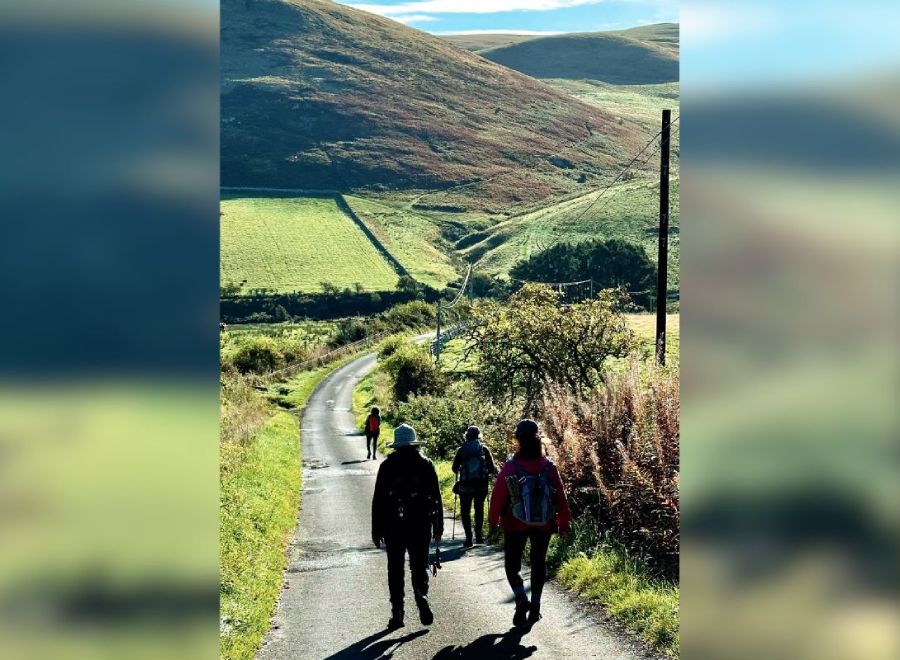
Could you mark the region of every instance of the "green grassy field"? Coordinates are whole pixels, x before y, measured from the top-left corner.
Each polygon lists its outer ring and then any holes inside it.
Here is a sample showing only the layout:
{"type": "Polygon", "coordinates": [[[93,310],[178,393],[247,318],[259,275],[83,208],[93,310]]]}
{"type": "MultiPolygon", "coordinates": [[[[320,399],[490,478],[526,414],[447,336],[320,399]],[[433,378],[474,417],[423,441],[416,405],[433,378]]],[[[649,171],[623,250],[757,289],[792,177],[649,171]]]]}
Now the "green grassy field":
{"type": "MultiPolygon", "coordinates": [[[[655,134],[660,128],[661,110],[665,108],[672,109],[677,115],[679,105],[680,91],[680,82],[634,85],[618,85],[592,80],[574,80],[557,78],[544,81],[585,102],[602,109],[625,122],[637,123],[651,135],[655,134]]],[[[677,145],[678,131],[673,132],[673,150],[677,145]]]]}
{"type": "MultiPolygon", "coordinates": [[[[527,259],[533,254],[549,247],[558,241],[575,241],[600,238],[619,238],[631,240],[643,246],[652,260],[656,260],[658,225],[658,184],[644,177],[611,188],[586,214],[582,214],[600,194],[595,192],[501,222],[479,236],[480,241],[466,248],[463,253],[483,272],[505,275],[518,261],[527,259]]],[[[670,218],[669,289],[677,289],[679,285],[679,181],[673,178],[670,188],[671,211],[670,218]]]]}
{"type": "Polygon", "coordinates": [[[317,292],[324,280],[342,288],[360,284],[368,291],[393,290],[398,279],[396,272],[356,224],[330,198],[226,197],[221,201],[221,279],[223,283],[243,283],[244,290],[255,288],[267,288],[282,291],[317,292]]]}
{"type": "Polygon", "coordinates": [[[347,203],[394,256],[410,273],[418,281],[436,288],[442,288],[459,277],[446,251],[438,248],[442,245],[439,227],[431,220],[401,205],[355,196],[345,196],[347,203]]]}

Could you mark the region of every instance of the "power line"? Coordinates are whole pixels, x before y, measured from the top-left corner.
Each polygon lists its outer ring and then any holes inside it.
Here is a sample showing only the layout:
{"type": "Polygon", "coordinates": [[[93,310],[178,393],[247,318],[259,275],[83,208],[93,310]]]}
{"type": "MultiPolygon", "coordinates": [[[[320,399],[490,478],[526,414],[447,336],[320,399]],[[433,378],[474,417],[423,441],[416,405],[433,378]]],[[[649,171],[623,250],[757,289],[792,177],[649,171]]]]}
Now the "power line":
{"type": "MultiPolygon", "coordinates": [[[[629,171],[634,164],[640,157],[662,134],[662,130],[659,130],[631,160],[621,172],[611,182],[601,189],[600,194],[571,222],[575,223],[582,219],[601,198],[611,189],[614,184],[618,182],[625,173],[629,171]]],[[[680,115],[672,121],[670,125],[674,125],[680,117],[680,115]]],[[[653,154],[647,157],[648,161],[653,154]]]]}
{"type": "Polygon", "coordinates": [[[464,294],[469,281],[470,276],[472,271],[472,267],[471,263],[468,267],[466,275],[461,287],[455,299],[451,302],[447,304],[441,304],[442,309],[448,309],[454,307],[462,298],[464,294]]]}

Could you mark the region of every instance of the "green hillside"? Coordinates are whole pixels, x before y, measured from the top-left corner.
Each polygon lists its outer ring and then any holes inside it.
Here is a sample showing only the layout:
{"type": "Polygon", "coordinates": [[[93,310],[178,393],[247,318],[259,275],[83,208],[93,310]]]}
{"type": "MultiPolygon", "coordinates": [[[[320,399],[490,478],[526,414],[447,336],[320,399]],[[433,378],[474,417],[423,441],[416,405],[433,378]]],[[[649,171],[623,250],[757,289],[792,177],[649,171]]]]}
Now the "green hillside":
{"type": "Polygon", "coordinates": [[[461,196],[469,209],[499,210],[523,201],[538,201],[603,183],[646,138],[639,131],[544,83],[470,53],[442,39],[371,14],[323,0],[223,0],[221,15],[221,174],[222,185],[406,192],[438,189],[461,183],[470,183],[461,196]]]}
{"type": "Polygon", "coordinates": [[[243,284],[244,289],[265,288],[283,292],[295,291],[314,292],[321,290],[321,283],[326,281],[342,288],[361,284],[368,291],[393,290],[398,280],[397,273],[358,226],[338,206],[333,198],[225,197],[221,203],[221,282],[243,284]]]}
{"type": "Polygon", "coordinates": [[[618,84],[639,84],[662,83],[677,81],[679,76],[678,53],[647,36],[640,40],[624,33],[583,33],[540,37],[479,51],[480,56],[536,78],[590,79],[618,84]]]}
{"type": "Polygon", "coordinates": [[[633,39],[649,45],[653,45],[668,51],[677,57],[680,51],[680,33],[679,24],[675,23],[661,23],[657,24],[641,26],[611,33],[633,39]]]}
{"type": "MultiPolygon", "coordinates": [[[[461,253],[482,272],[504,275],[518,262],[560,241],[576,241],[599,238],[622,238],[641,244],[655,262],[657,254],[659,195],[659,185],[651,180],[639,179],[612,187],[590,210],[586,210],[600,193],[594,192],[498,223],[488,230],[473,234],[458,243],[461,253]]],[[[669,287],[675,289],[679,287],[679,180],[674,178],[670,185],[670,226],[669,287]]]]}

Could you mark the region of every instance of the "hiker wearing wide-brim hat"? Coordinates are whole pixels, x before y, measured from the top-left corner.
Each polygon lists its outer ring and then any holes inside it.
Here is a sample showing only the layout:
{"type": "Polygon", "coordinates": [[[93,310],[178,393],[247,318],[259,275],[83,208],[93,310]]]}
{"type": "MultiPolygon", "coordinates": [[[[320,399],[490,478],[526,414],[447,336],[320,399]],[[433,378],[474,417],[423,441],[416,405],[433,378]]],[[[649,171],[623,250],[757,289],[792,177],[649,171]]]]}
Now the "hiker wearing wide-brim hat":
{"type": "Polygon", "coordinates": [[[394,430],[394,440],[388,447],[395,449],[407,447],[416,447],[424,444],[424,442],[418,440],[415,430],[410,426],[406,424],[402,424],[394,430]]]}
{"type": "Polygon", "coordinates": [[[387,628],[394,629],[404,626],[404,560],[408,552],[412,585],[422,625],[430,625],[434,619],[428,600],[428,556],[431,537],[439,544],[443,530],[443,512],[437,472],[431,461],[420,453],[419,448],[424,443],[419,440],[414,429],[405,423],[394,429],[394,438],[389,447],[395,450],[381,464],[376,481],[372,505],[372,539],[376,547],[386,546],[388,563],[388,582],[392,612],[387,628]]]}
{"type": "Polygon", "coordinates": [[[463,435],[463,441],[453,460],[452,469],[457,478],[454,490],[459,496],[462,522],[465,535],[464,549],[471,547],[476,543],[483,543],[484,504],[487,496],[490,477],[498,473],[491,453],[487,446],[483,444],[481,430],[476,426],[470,426],[463,435]],[[474,522],[474,544],[471,513],[473,503],[475,508],[474,522]]]}

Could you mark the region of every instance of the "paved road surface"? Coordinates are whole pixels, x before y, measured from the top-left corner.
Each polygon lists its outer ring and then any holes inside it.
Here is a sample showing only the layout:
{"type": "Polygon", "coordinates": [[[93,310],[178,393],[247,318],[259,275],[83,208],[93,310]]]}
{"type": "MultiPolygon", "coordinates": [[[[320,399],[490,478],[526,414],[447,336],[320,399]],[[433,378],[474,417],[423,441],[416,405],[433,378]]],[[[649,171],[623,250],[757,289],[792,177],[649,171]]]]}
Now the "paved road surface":
{"type": "Polygon", "coordinates": [[[543,618],[529,633],[513,630],[511,595],[503,570],[502,553],[481,546],[462,553],[460,534],[450,542],[451,519],[446,521],[446,536],[442,546],[443,570],[431,581],[430,597],[436,620],[430,628],[420,626],[407,574],[406,627],[388,634],[385,628],[390,612],[386,579],[386,555],[372,546],[370,539],[370,505],[378,462],[365,460],[365,439],[356,431],[350,405],[355,383],[375,365],[375,355],[367,355],[339,369],[323,382],[311,399],[302,420],[304,469],[304,490],[298,528],[291,547],[285,585],[272,627],[259,654],[260,659],[387,658],[443,659],[474,658],[603,658],[609,660],[641,658],[642,654],[598,623],[553,585],[547,585],[543,598],[543,618]]]}

